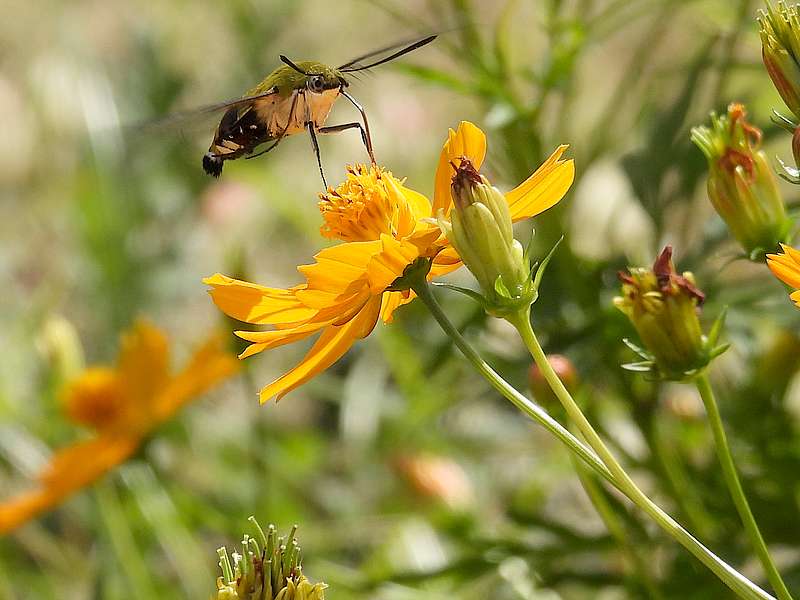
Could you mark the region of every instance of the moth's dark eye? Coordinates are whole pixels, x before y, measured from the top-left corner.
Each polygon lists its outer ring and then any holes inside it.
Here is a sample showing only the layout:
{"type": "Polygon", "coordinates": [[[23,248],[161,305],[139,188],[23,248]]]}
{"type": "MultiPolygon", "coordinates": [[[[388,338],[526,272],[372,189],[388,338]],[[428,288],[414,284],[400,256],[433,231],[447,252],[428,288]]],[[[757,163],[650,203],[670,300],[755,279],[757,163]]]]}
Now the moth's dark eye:
{"type": "Polygon", "coordinates": [[[311,91],[318,93],[324,90],[325,81],[323,76],[319,75],[310,78],[309,81],[308,86],[311,91]]]}

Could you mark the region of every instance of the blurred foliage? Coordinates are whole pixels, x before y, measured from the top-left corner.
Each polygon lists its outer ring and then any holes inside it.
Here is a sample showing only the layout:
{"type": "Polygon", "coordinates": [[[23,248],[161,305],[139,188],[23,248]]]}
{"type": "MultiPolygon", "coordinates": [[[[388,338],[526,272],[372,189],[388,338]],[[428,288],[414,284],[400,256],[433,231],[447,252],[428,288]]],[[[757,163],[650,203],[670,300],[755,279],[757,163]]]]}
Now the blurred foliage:
{"type": "MultiPolygon", "coordinates": [[[[763,584],[716,464],[698,398],[689,387],[655,384],[618,368],[632,357],[620,340],[633,332],[610,302],[618,287],[615,272],[629,264],[650,264],[661,244],[673,243],[679,270],[692,270],[709,299],[702,314],[709,322],[727,305],[731,349],[712,371],[732,445],[754,511],[792,589],[800,589],[798,330],[800,316],[763,266],[742,261],[705,197],[705,159],[689,140],[689,129],[734,100],[747,103],[752,121],[765,130],[768,156],[789,155],[788,139],[769,123],[770,108],[780,103],[760,62],[754,0],[512,0],[493,3],[468,0],[345,2],[257,0],[115,3],[45,0],[4,7],[0,29],[0,121],[7,147],[0,165],[0,343],[0,487],[3,497],[23,488],[52,450],[73,436],[60,411],[58,370],[41,339],[49,323],[64,317],[77,328],[88,363],[110,360],[120,331],[142,313],[168,331],[183,354],[220,320],[199,279],[218,270],[276,286],[296,282],[294,266],[308,261],[321,242],[315,196],[320,183],[308,141],[297,135],[268,157],[229,164],[219,182],[205,178],[199,164],[215,123],[169,131],[130,128],[129,124],[240,94],[276,65],[278,53],[339,63],[386,42],[433,30],[444,32],[434,46],[356,81],[351,89],[369,110],[378,159],[418,189],[431,191],[436,159],[448,128],[470,118],[489,133],[489,177],[510,187],[530,173],[559,143],[570,143],[579,178],[566,201],[536,220],[536,247],[544,251],[566,233],[545,278],[533,317],[548,349],[575,363],[587,412],[647,490],[723,558],[763,584]]],[[[627,505],[584,474],[585,491],[566,452],[494,395],[468,367],[420,306],[413,303],[330,370],[277,405],[258,406],[255,390],[302,355],[302,348],[285,348],[245,362],[247,371],[158,431],[137,457],[54,512],[0,541],[0,598],[209,598],[214,589],[216,547],[235,542],[248,515],[281,527],[302,523],[306,576],[328,582],[332,599],[728,598],[716,579],[627,505]],[[419,472],[433,455],[439,476],[468,491],[457,503],[419,483],[419,472]],[[606,509],[601,519],[585,492],[606,509]]],[[[451,316],[501,373],[523,390],[530,359],[508,330],[457,294],[441,294],[451,316]]],[[[328,180],[336,182],[345,163],[365,159],[356,133],[321,140],[328,180]]],[[[330,123],[348,120],[352,108],[336,106],[330,123]]]]}

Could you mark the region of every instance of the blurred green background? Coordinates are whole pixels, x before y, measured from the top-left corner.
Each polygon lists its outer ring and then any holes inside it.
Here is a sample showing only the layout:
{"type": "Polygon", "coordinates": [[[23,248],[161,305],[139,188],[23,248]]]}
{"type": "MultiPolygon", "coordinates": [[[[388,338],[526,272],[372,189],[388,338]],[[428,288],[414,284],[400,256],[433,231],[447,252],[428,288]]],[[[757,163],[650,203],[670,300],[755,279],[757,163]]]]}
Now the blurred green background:
{"type": "MultiPolygon", "coordinates": [[[[709,298],[703,316],[710,322],[726,304],[732,349],[712,369],[733,449],[754,511],[791,587],[800,588],[798,313],[764,266],[742,262],[705,196],[705,158],[689,143],[688,129],[734,100],[746,102],[753,122],[764,129],[769,156],[790,156],[788,139],[769,123],[770,109],[781,105],[760,62],[755,0],[528,0],[488,2],[457,0],[155,2],[10,1],[0,20],[0,125],[4,146],[0,163],[0,500],[24,489],[52,451],[79,435],[60,412],[60,374],[45,332],[63,318],[77,330],[89,363],[113,362],[120,333],[138,316],[148,316],[171,335],[178,365],[214,325],[229,328],[205,293],[201,278],[219,270],[272,286],[296,284],[296,264],[307,263],[322,244],[316,200],[320,182],[308,138],[296,135],[267,157],[228,163],[219,181],[205,176],[199,164],[215,124],[212,119],[176,128],[130,127],[170,112],[238,96],[278,65],[277,54],[338,64],[375,47],[431,31],[446,31],[433,45],[361,78],[350,89],[368,110],[377,159],[427,195],[446,130],[466,118],[483,127],[489,138],[488,176],[506,190],[523,179],[560,143],[570,143],[579,176],[567,199],[535,221],[537,248],[543,255],[563,232],[566,236],[547,272],[533,318],[548,351],[568,355],[578,372],[582,404],[642,485],[724,559],[764,583],[723,484],[697,396],[690,386],[653,384],[618,367],[633,358],[620,342],[633,331],[611,304],[619,268],[651,263],[663,243],[674,244],[679,270],[692,270],[709,298]]],[[[613,512],[627,545],[620,546],[594,510],[565,451],[490,391],[416,303],[398,311],[396,323],[379,329],[330,370],[275,405],[258,406],[256,389],[299,360],[306,348],[294,345],[249,359],[246,372],[189,407],[151,438],[135,458],[54,511],[0,540],[0,598],[210,598],[214,589],[218,546],[239,541],[251,514],[284,530],[299,522],[307,576],[328,582],[332,600],[656,598],[626,557],[639,555],[663,599],[730,598],[715,578],[614,494],[594,490],[613,512]]],[[[529,358],[513,332],[459,295],[440,293],[452,318],[490,361],[516,386],[526,390],[529,358]]],[[[357,134],[349,132],[320,139],[328,183],[340,182],[345,164],[367,160],[357,134]]],[[[329,124],[353,120],[356,112],[342,101],[334,109],[329,124]]],[[[546,396],[539,398],[559,419],[562,415],[546,396]]],[[[467,272],[450,279],[471,286],[467,272]]]]}

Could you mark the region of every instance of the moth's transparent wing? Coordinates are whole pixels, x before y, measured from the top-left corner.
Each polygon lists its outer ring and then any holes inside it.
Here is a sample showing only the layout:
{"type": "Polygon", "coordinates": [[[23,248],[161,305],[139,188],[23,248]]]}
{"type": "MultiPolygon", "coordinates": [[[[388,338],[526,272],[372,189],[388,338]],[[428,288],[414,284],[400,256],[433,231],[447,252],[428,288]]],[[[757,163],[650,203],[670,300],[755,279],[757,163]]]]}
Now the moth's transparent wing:
{"type": "Polygon", "coordinates": [[[279,92],[276,86],[262,93],[228,100],[173,113],[158,118],[129,125],[124,127],[130,133],[152,132],[156,130],[175,129],[184,129],[192,125],[206,124],[211,117],[232,108],[239,108],[239,116],[243,115],[257,100],[270,96],[279,92]]]}

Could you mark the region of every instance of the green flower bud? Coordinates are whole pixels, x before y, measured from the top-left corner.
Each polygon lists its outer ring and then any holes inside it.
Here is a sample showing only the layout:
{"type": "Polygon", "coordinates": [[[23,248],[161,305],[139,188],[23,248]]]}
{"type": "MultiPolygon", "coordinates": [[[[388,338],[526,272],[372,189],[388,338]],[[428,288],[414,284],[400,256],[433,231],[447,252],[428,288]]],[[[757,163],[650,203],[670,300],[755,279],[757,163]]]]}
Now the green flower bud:
{"type": "Polygon", "coordinates": [[[766,252],[773,251],[786,237],[791,226],[775,177],[767,162],[764,152],[760,150],[761,131],[746,121],[746,112],[742,104],[731,104],[726,115],[711,114],[712,127],[700,126],[692,129],[692,139],[709,160],[708,195],[715,209],[725,222],[732,234],[751,259],[762,260],[766,252]]]}
{"type": "Polygon", "coordinates": [[[480,175],[469,160],[463,157],[453,177],[451,189],[454,205],[449,222],[439,218],[440,226],[467,267],[477,279],[485,295],[487,310],[499,316],[508,311],[514,311],[533,302],[536,291],[532,281],[529,261],[520,243],[513,238],[512,220],[505,196],[480,175]]]}
{"type": "Polygon", "coordinates": [[[708,365],[711,359],[724,351],[725,347],[716,348],[715,344],[721,327],[721,320],[717,323],[708,337],[703,335],[698,318],[699,308],[705,296],[696,286],[691,273],[678,274],[671,260],[672,246],[666,246],[651,268],[631,268],[628,273],[620,273],[619,277],[622,282],[622,296],[614,299],[615,306],[628,316],[644,345],[644,350],[628,344],[646,360],[625,366],[631,370],[654,371],[664,379],[681,380],[696,374],[708,365]]]}
{"type": "Polygon", "coordinates": [[[275,527],[271,525],[265,534],[254,518],[250,517],[257,534],[255,538],[245,535],[242,541],[242,553],[233,552],[230,558],[227,551],[224,547],[217,550],[223,575],[217,579],[217,600],[324,600],[324,590],[328,587],[323,583],[313,584],[302,574],[300,548],[295,537],[297,526],[293,527],[287,538],[278,537],[275,527]]]}
{"type": "Polygon", "coordinates": [[[762,43],[762,58],[769,75],[786,106],[800,119],[800,20],[798,16],[798,5],[788,6],[783,2],[778,2],[778,8],[774,9],[768,1],[766,10],[759,11],[760,36],[762,43]]]}

